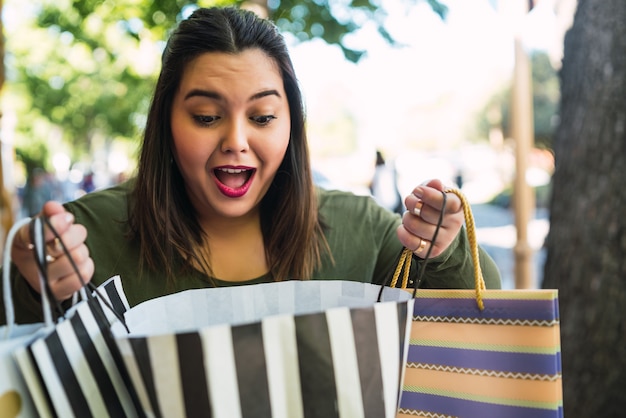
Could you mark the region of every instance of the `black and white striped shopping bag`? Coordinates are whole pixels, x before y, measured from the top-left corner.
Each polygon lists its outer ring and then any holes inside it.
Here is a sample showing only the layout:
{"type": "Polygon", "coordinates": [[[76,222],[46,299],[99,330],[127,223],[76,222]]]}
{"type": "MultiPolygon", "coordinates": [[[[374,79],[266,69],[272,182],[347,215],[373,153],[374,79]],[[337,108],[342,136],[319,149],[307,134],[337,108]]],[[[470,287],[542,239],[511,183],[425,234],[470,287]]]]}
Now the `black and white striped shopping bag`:
{"type": "Polygon", "coordinates": [[[147,301],[129,310],[125,316],[130,333],[114,326],[112,330],[146,415],[155,417],[276,418],[342,417],[347,418],[390,418],[396,416],[413,301],[407,292],[385,288],[382,302],[376,302],[381,286],[347,281],[289,281],[283,282],[225,288],[190,290],[147,301]]]}
{"type": "Polygon", "coordinates": [[[120,284],[120,278],[117,276],[98,287],[97,297],[87,299],[77,303],[65,314],[65,318],[52,327],[48,332],[36,339],[32,343],[15,351],[14,356],[20,371],[25,380],[40,417],[132,417],[143,416],[116,345],[110,331],[110,323],[129,308],[120,284]]]}

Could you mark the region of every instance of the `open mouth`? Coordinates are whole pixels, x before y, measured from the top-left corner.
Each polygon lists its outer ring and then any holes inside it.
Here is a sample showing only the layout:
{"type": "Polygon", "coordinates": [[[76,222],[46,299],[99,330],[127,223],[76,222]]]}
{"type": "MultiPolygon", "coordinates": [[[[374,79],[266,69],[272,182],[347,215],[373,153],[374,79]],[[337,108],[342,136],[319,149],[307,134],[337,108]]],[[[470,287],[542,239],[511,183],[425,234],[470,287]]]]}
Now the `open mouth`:
{"type": "Polygon", "coordinates": [[[232,197],[239,197],[246,193],[256,170],[248,168],[236,168],[222,167],[214,170],[214,173],[217,180],[217,184],[221,192],[227,196],[232,197]]]}

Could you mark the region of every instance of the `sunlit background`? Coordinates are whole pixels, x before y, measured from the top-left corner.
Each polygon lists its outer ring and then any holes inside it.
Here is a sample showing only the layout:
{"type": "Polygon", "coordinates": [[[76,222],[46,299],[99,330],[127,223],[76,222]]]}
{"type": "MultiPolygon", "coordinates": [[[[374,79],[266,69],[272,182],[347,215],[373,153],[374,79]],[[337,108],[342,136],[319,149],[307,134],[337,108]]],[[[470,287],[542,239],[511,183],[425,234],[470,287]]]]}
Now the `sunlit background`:
{"type": "MultiPolygon", "coordinates": [[[[356,49],[367,49],[367,54],[357,65],[346,61],[338,47],[331,47],[318,40],[292,46],[294,62],[306,96],[310,126],[311,146],[316,167],[337,185],[358,191],[370,180],[374,165],[375,149],[381,149],[387,158],[395,160],[399,171],[401,191],[405,194],[422,181],[436,176],[452,182],[460,170],[465,176],[465,194],[474,202],[489,200],[510,182],[514,167],[510,147],[501,133],[492,131],[490,136],[478,130],[479,120],[491,98],[509,88],[513,71],[513,23],[488,0],[445,1],[450,10],[444,23],[424,1],[409,9],[398,1],[383,2],[391,14],[389,26],[393,36],[405,46],[392,48],[366,26],[357,34],[351,36],[356,49]]],[[[559,66],[562,40],[552,2],[543,0],[522,22],[527,50],[547,53],[555,66],[559,66]]],[[[537,173],[536,182],[546,182],[546,176],[537,173]]]]}
{"type": "MultiPolygon", "coordinates": [[[[479,241],[499,264],[507,289],[514,287],[512,250],[516,237],[510,198],[515,168],[514,145],[506,128],[506,111],[514,65],[514,35],[520,32],[526,52],[546,68],[537,81],[535,94],[543,95],[548,107],[534,110],[541,113],[541,120],[534,122],[548,138],[557,121],[558,83],[557,74],[561,58],[564,32],[571,24],[575,1],[542,0],[525,16],[514,16],[507,11],[506,1],[472,0],[447,0],[448,14],[443,21],[424,0],[409,5],[399,0],[383,0],[381,5],[389,14],[386,27],[398,45],[390,46],[367,21],[360,30],[348,36],[350,47],[367,52],[357,64],[346,60],[340,48],[317,40],[298,42],[290,33],[286,35],[306,101],[310,145],[316,177],[322,186],[368,194],[374,173],[376,150],[380,151],[397,172],[397,186],[403,197],[417,185],[431,178],[441,178],[446,184],[459,186],[473,205],[479,241]]],[[[41,181],[52,181],[63,186],[57,200],[68,200],[95,189],[108,186],[132,175],[135,165],[136,142],[90,137],[90,152],[77,157],[55,128],[43,125],[32,129],[46,131],[47,167],[40,167],[41,181]]],[[[534,250],[535,284],[541,280],[542,246],[548,227],[546,206],[553,161],[549,146],[539,145],[531,151],[526,179],[536,190],[537,207],[529,227],[529,243],[534,250]]],[[[10,89],[2,98],[2,137],[4,178],[6,187],[24,190],[29,170],[12,151],[32,139],[13,133],[26,103],[20,99],[19,90],[10,89]]],[[[5,0],[3,18],[7,48],[25,48],[21,40],[47,36],[45,32],[28,32],[24,25],[37,11],[37,1],[5,0]]],[[[145,37],[130,58],[136,73],[148,76],[159,64],[162,40],[145,37]]],[[[97,65],[98,57],[84,57],[75,51],[67,59],[77,66],[97,65]]],[[[28,215],[19,197],[15,204],[18,216],[28,215]]],[[[30,46],[30,57],[45,56],[44,51],[30,46]]],[[[11,83],[11,62],[10,58],[7,63],[7,85],[11,83]]],[[[50,77],[50,85],[64,82],[60,77],[50,77]]],[[[142,116],[137,114],[136,123],[141,126],[142,116]]]]}
{"type": "MultiPolygon", "coordinates": [[[[292,55],[307,101],[313,165],[333,186],[362,194],[370,193],[368,186],[374,173],[375,151],[381,149],[388,162],[396,164],[400,194],[405,197],[417,185],[429,179],[439,178],[451,185],[459,185],[459,175],[462,180],[462,190],[474,207],[478,239],[499,265],[507,288],[514,288],[514,266],[513,249],[516,242],[516,232],[510,200],[510,191],[515,171],[514,143],[496,124],[486,131],[480,129],[481,118],[486,117],[493,99],[510,88],[514,62],[513,38],[516,26],[520,28],[525,48],[529,54],[543,55],[552,67],[555,86],[562,55],[563,36],[573,17],[574,2],[539,1],[529,14],[516,21],[494,2],[478,0],[446,0],[449,12],[444,22],[423,2],[407,9],[400,1],[384,1],[385,8],[390,11],[390,31],[404,46],[391,48],[367,24],[351,41],[357,49],[367,49],[367,55],[357,64],[346,61],[340,49],[318,40],[292,46],[292,55]]],[[[528,243],[535,252],[533,259],[535,287],[540,283],[544,256],[542,245],[548,230],[547,198],[554,161],[549,149],[539,147],[530,154],[527,181],[536,188],[537,208],[528,227],[528,243]]],[[[558,122],[556,108],[552,118],[552,128],[558,122]]]]}

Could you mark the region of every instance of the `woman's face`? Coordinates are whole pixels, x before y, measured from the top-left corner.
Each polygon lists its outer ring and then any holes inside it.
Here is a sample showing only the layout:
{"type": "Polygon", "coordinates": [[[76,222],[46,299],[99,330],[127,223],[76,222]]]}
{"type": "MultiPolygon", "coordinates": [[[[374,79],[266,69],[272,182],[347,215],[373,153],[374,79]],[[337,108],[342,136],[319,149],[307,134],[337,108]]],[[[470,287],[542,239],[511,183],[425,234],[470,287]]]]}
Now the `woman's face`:
{"type": "Polygon", "coordinates": [[[201,219],[220,217],[236,218],[255,213],[261,200],[267,191],[285,155],[290,136],[290,113],[282,78],[277,64],[259,49],[250,49],[237,54],[215,53],[203,53],[187,65],[173,103],[171,119],[175,158],[184,179],[190,199],[201,219]]]}

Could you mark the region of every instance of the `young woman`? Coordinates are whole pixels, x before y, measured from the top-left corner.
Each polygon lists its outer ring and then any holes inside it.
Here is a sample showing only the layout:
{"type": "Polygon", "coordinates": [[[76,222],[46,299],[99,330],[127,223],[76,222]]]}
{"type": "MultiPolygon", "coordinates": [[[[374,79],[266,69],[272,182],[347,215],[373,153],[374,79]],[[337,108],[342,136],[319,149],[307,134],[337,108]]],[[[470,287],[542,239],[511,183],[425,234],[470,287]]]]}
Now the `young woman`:
{"type": "MultiPolygon", "coordinates": [[[[403,246],[412,249],[419,260],[432,245],[430,261],[420,287],[473,288],[473,274],[460,199],[450,193],[436,243],[430,243],[443,204],[442,183],[436,180],[416,187],[404,202],[409,211],[401,217],[377,205],[372,198],[314,187],[307,143],[302,97],[285,42],[274,25],[252,13],[234,8],[199,9],[182,22],[170,38],[163,55],[161,72],[150,108],[136,178],[111,189],[94,192],[66,205],[48,201],[42,211],[59,233],[84,278],[98,284],[119,273],[131,305],[169,293],[192,288],[237,285],[283,280],[338,279],[382,283],[389,279],[403,246]]],[[[27,226],[17,234],[12,250],[13,288],[19,322],[40,321],[39,282],[27,226]]],[[[78,277],[50,230],[46,235],[49,258],[49,284],[56,298],[64,302],[81,287],[78,277]]],[[[494,262],[481,250],[482,268],[488,287],[500,287],[500,277],[494,262]]]]}

